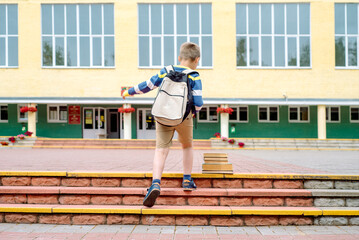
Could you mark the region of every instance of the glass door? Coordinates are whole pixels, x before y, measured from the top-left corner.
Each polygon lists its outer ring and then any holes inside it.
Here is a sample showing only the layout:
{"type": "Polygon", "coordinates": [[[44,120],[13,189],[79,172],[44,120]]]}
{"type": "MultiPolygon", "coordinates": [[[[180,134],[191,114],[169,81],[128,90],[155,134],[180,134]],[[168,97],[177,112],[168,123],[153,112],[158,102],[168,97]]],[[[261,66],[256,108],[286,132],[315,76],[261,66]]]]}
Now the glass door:
{"type": "Polygon", "coordinates": [[[83,138],[96,139],[101,138],[105,138],[107,137],[106,130],[106,113],[105,109],[100,107],[96,108],[91,107],[87,107],[83,109],[83,121],[84,119],[83,126],[83,138]]]}
{"type": "Polygon", "coordinates": [[[141,109],[138,109],[137,120],[137,139],[155,139],[156,137],[156,126],[154,117],[151,113],[151,108],[145,108],[141,109]]]}

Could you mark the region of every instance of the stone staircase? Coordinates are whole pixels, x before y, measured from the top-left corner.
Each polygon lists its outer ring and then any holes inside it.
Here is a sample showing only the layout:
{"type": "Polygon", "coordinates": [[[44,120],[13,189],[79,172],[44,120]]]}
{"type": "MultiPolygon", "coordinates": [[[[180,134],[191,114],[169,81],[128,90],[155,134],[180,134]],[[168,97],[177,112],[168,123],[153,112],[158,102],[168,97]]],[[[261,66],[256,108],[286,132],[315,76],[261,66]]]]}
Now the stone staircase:
{"type": "Polygon", "coordinates": [[[329,139],[325,140],[311,139],[277,139],[265,138],[261,139],[251,138],[235,138],[236,143],[232,145],[227,142],[217,138],[211,138],[211,144],[212,148],[238,148],[238,142],[242,142],[245,144],[244,149],[275,149],[279,150],[282,149],[301,150],[299,149],[308,150],[329,150],[327,149],[342,150],[346,149],[355,150],[359,150],[359,139],[329,139]]]}
{"type": "MultiPolygon", "coordinates": [[[[133,140],[115,139],[67,139],[45,138],[38,138],[35,144],[34,143],[34,148],[155,148],[156,144],[156,140],[132,139],[133,140]]],[[[211,144],[210,140],[193,140],[193,147],[197,149],[207,149],[211,148],[211,144]]],[[[173,140],[172,148],[180,148],[181,144],[177,140],[173,140]]]]}
{"type": "Polygon", "coordinates": [[[192,192],[184,192],[181,188],[181,174],[164,174],[161,185],[162,191],[154,207],[150,208],[142,206],[142,201],[151,182],[151,173],[116,173],[104,172],[100,173],[82,172],[0,172],[0,222],[15,223],[83,224],[134,224],[157,225],[204,225],[229,226],[290,225],[359,225],[359,176],[280,174],[192,174],[199,189],[192,192]]]}
{"type": "MultiPolygon", "coordinates": [[[[8,141],[9,137],[0,137],[0,142],[4,142],[3,141],[10,143],[8,144],[10,145],[6,146],[7,148],[18,147],[30,147],[34,146],[37,139],[36,137],[24,137],[26,138],[22,140],[18,139],[17,139],[15,143],[12,143],[8,141]]],[[[0,143],[0,147],[2,147],[1,145],[0,143]]]]}

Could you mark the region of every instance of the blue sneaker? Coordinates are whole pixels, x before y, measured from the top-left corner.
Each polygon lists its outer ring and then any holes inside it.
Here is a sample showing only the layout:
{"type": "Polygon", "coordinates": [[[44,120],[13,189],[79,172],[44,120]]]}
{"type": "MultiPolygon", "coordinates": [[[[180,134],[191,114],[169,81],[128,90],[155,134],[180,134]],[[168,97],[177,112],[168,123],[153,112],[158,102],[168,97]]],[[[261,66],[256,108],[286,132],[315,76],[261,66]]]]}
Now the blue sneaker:
{"type": "Polygon", "coordinates": [[[183,180],[182,185],[184,191],[191,191],[196,190],[197,187],[194,182],[192,178],[190,179],[192,180],[186,180],[188,179],[183,180]]]}
{"type": "Polygon", "coordinates": [[[147,193],[144,199],[143,204],[144,206],[148,207],[152,207],[154,205],[157,198],[160,194],[160,187],[159,183],[153,183],[150,188],[149,188],[147,193]]]}

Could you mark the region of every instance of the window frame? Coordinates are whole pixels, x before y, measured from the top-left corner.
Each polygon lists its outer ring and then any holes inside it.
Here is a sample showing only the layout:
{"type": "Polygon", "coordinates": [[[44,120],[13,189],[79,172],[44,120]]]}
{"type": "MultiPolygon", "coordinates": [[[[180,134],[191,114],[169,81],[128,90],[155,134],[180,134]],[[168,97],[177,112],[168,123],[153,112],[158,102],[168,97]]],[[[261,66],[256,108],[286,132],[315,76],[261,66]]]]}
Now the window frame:
{"type": "Polygon", "coordinates": [[[352,120],[351,115],[352,108],[357,108],[359,112],[359,106],[350,106],[349,115],[350,123],[359,123],[359,119],[357,120],[352,120]]]}
{"type": "Polygon", "coordinates": [[[345,66],[336,66],[336,52],[335,50],[334,59],[335,69],[338,70],[355,69],[355,70],[359,69],[359,3],[347,3],[335,2],[334,11],[334,25],[335,23],[335,6],[338,4],[344,4],[344,34],[337,34],[335,31],[334,40],[334,49],[337,36],[338,37],[344,37],[345,41],[345,66]],[[357,34],[348,34],[347,31],[347,5],[349,4],[357,4],[357,18],[358,24],[357,34]],[[350,38],[351,37],[356,37],[357,41],[357,66],[350,66],[348,65],[348,61],[349,53],[348,55],[349,50],[348,45],[348,38],[350,38]]]}
{"type": "Polygon", "coordinates": [[[115,25],[115,3],[105,3],[99,2],[101,3],[41,3],[41,11],[40,9],[41,21],[41,67],[44,69],[112,69],[116,68],[116,41],[115,34],[116,30],[115,25]],[[102,21],[102,34],[92,34],[91,15],[91,5],[97,5],[101,5],[102,21]],[[107,4],[113,4],[114,28],[114,34],[104,34],[104,5],[107,4]],[[54,17],[54,5],[64,5],[64,34],[55,34],[54,31],[55,24],[54,17]],[[89,34],[80,34],[79,5],[83,5],[89,5],[89,34]],[[52,8],[52,30],[51,34],[43,34],[42,23],[43,14],[42,13],[42,5],[50,5],[52,8]],[[67,37],[76,37],[76,45],[77,59],[76,66],[67,66],[67,37]],[[80,37],[89,37],[89,46],[90,50],[89,57],[90,62],[89,66],[81,66],[80,59],[80,37]],[[114,37],[114,66],[105,66],[105,50],[104,42],[105,37],[114,37]],[[66,6],[69,5],[76,5],[76,34],[67,34],[67,17],[66,6]],[[45,66],[43,63],[43,37],[52,37],[52,66],[45,66]],[[93,38],[101,38],[101,48],[102,66],[93,66],[93,38]],[[56,40],[57,36],[64,39],[64,66],[56,66],[56,40]]]}
{"type": "Polygon", "coordinates": [[[215,105],[209,105],[207,106],[203,106],[201,110],[200,111],[203,109],[207,109],[207,119],[205,120],[200,120],[199,117],[199,113],[198,111],[197,115],[198,113],[197,122],[202,123],[218,123],[219,121],[219,115],[216,111],[217,120],[215,121],[211,120],[213,121],[209,120],[210,118],[209,119],[210,114],[210,110],[209,112],[210,107],[214,107],[216,108],[219,106],[215,105]]]}
{"type": "Polygon", "coordinates": [[[279,123],[280,121],[279,116],[280,118],[279,110],[279,106],[277,105],[259,105],[258,108],[257,112],[258,114],[258,123],[279,123]],[[272,107],[276,107],[277,109],[277,119],[276,121],[270,120],[270,108],[272,107]],[[267,110],[267,120],[260,120],[260,108],[266,108],[267,110]]]}
{"type": "Polygon", "coordinates": [[[230,120],[229,118],[229,122],[234,123],[248,123],[249,121],[249,109],[248,105],[230,105],[229,107],[233,109],[236,108],[237,110],[237,120],[230,120]],[[245,107],[247,110],[247,120],[240,120],[240,111],[239,111],[241,107],[245,107]]]}
{"type": "Polygon", "coordinates": [[[326,114],[328,114],[328,120],[325,121],[328,123],[341,123],[341,107],[339,106],[326,106],[326,114]],[[338,113],[339,119],[340,120],[336,121],[331,120],[331,109],[333,108],[338,108],[338,113]]]}
{"type": "Polygon", "coordinates": [[[137,33],[138,65],[138,69],[159,69],[163,68],[164,64],[164,37],[174,37],[174,60],[173,65],[178,65],[178,61],[177,50],[179,47],[177,44],[177,37],[186,37],[188,42],[191,37],[199,37],[199,45],[201,49],[201,57],[197,69],[213,69],[214,64],[213,29],[213,8],[212,3],[203,2],[183,3],[179,3],[175,2],[171,3],[147,3],[139,2],[137,5],[138,35],[137,33]],[[189,34],[189,5],[198,3],[199,7],[199,34],[189,34]],[[187,23],[187,34],[177,34],[177,23],[176,12],[178,4],[186,5],[187,23]],[[161,34],[152,34],[151,29],[151,5],[161,5],[161,34]],[[211,4],[211,34],[201,34],[202,27],[201,8],[201,4],[211,4]],[[202,66],[202,37],[211,37],[212,43],[211,49],[212,57],[212,66],[202,66]],[[164,10],[163,5],[173,5],[173,26],[174,24],[173,34],[164,34],[164,26],[163,22],[164,18],[164,10]],[[145,4],[149,6],[148,11],[148,21],[149,25],[148,34],[139,33],[139,23],[140,25],[139,16],[139,4],[145,4]],[[140,66],[140,44],[139,37],[149,37],[149,66],[140,66]],[[161,65],[157,66],[152,64],[152,37],[161,37],[161,65]]]}
{"type": "Polygon", "coordinates": [[[2,106],[6,106],[8,109],[7,108],[8,114],[8,119],[9,117],[9,108],[8,104],[0,104],[0,123],[8,123],[9,119],[5,120],[2,120],[1,115],[1,108],[2,106]]]}
{"type": "MultiPolygon", "coordinates": [[[[236,52],[237,50],[237,37],[246,37],[246,56],[247,66],[238,66],[236,61],[236,66],[237,70],[240,69],[312,69],[312,55],[311,14],[311,6],[309,2],[309,6],[309,34],[299,34],[300,29],[299,25],[300,23],[300,19],[299,8],[300,4],[308,4],[308,3],[296,3],[298,2],[291,3],[264,3],[260,2],[248,3],[238,3],[237,1],[236,5],[241,4],[246,5],[246,34],[239,34],[236,29],[235,41],[236,43],[236,52]],[[286,4],[297,4],[297,34],[287,34],[287,22],[286,15],[287,9],[286,4]],[[249,28],[248,4],[259,4],[259,13],[258,20],[259,34],[249,34],[249,28]],[[284,34],[276,34],[274,31],[274,4],[284,4],[284,34]],[[262,34],[261,29],[262,24],[261,19],[261,4],[271,4],[271,34],[262,34]],[[271,37],[271,46],[272,50],[271,57],[272,66],[262,66],[262,48],[261,37],[271,37]],[[300,64],[300,37],[309,37],[310,57],[309,55],[310,65],[301,67],[300,64]],[[284,37],[284,58],[285,66],[275,66],[275,37],[284,37]],[[258,66],[254,66],[250,65],[250,52],[249,41],[250,37],[258,37],[258,66]],[[296,38],[296,44],[297,66],[288,66],[288,38],[296,38]]],[[[236,19],[237,17],[237,10],[236,12],[236,19]]],[[[236,58],[237,60],[237,53],[236,58]]]]}
{"type": "Polygon", "coordinates": [[[68,106],[64,104],[65,105],[60,105],[48,104],[47,107],[47,122],[50,123],[67,123],[68,121],[68,106]],[[50,107],[56,107],[57,109],[57,120],[51,120],[50,117],[50,107]],[[60,120],[60,107],[66,107],[67,109],[67,116],[66,120],[60,120]]]}
{"type": "Polygon", "coordinates": [[[5,65],[0,65],[0,69],[4,68],[8,68],[13,69],[19,68],[19,33],[17,30],[17,34],[9,34],[8,14],[8,5],[16,5],[17,15],[17,24],[18,24],[17,28],[19,29],[19,14],[18,5],[16,2],[15,4],[11,3],[8,4],[6,3],[2,4],[0,4],[5,6],[5,34],[0,34],[0,38],[5,38],[5,65]],[[17,47],[17,65],[15,66],[9,66],[9,45],[8,47],[9,40],[8,42],[9,37],[16,37],[18,42],[17,47]]]}
{"type": "Polygon", "coordinates": [[[288,122],[291,123],[310,123],[310,106],[306,105],[295,105],[297,106],[291,105],[293,106],[288,106],[288,122]],[[308,120],[300,120],[300,108],[302,108],[305,107],[308,109],[308,120]],[[296,108],[297,110],[298,117],[297,120],[291,120],[290,117],[290,108],[296,108]]]}

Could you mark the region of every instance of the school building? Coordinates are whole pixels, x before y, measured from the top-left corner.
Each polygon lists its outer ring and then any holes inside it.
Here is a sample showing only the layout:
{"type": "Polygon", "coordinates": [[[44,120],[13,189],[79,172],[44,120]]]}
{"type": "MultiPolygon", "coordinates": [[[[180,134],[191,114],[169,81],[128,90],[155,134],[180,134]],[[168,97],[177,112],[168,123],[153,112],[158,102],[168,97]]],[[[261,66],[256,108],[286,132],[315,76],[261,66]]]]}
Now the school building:
{"type": "Polygon", "coordinates": [[[201,58],[198,70],[202,80],[204,105],[194,124],[194,139],[209,139],[217,132],[230,137],[259,138],[359,139],[359,60],[358,53],[359,31],[359,0],[299,0],[295,1],[213,0],[129,0],[125,1],[115,0],[1,0],[0,5],[0,136],[14,136],[29,130],[39,137],[64,138],[100,138],[155,139],[155,126],[151,111],[151,106],[158,90],[122,100],[121,91],[148,79],[166,65],[176,64],[180,45],[187,41],[197,42],[201,48],[201,58]],[[232,108],[234,113],[217,113],[217,107],[232,108]],[[129,113],[118,112],[119,107],[134,109],[129,113]],[[38,111],[20,111],[25,106],[34,107],[38,111]]]}

